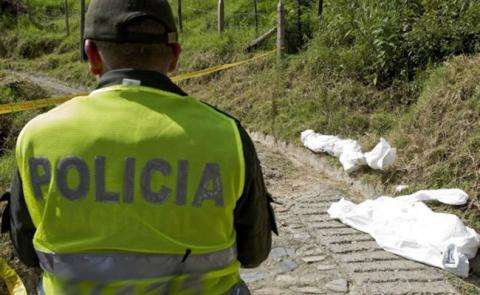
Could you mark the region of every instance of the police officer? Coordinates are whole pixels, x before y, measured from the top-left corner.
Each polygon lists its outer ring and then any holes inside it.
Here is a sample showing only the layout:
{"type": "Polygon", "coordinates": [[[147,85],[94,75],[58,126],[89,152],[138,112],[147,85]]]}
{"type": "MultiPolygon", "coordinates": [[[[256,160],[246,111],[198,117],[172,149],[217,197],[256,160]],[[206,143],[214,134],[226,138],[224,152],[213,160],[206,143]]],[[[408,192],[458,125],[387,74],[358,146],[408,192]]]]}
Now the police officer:
{"type": "Polygon", "coordinates": [[[188,95],[165,75],[175,68],[181,51],[171,9],[166,0],[91,0],[86,19],[85,46],[91,73],[99,78],[98,88],[88,96],[75,98],[36,118],[27,124],[19,136],[16,149],[17,171],[13,181],[11,194],[3,196],[10,199],[8,214],[4,214],[3,230],[9,230],[18,257],[28,266],[40,265],[44,272],[39,288],[40,294],[250,294],[239,275],[239,267],[256,267],[268,257],[271,246],[271,232],[276,230],[270,196],[265,187],[260,166],[252,141],[237,120],[188,95]]]}

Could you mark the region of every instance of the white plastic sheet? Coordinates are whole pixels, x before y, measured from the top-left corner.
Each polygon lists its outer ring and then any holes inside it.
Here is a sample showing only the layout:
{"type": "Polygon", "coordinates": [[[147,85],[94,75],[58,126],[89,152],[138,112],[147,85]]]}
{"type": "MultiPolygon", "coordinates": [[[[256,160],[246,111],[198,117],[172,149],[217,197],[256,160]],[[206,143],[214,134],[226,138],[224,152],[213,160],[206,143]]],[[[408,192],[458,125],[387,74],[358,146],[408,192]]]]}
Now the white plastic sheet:
{"type": "Polygon", "coordinates": [[[468,194],[462,190],[458,189],[441,189],[439,190],[425,190],[419,191],[413,194],[399,197],[397,199],[408,201],[427,201],[436,200],[445,204],[450,205],[462,205],[466,204],[469,198],[468,194]]]}
{"type": "Polygon", "coordinates": [[[410,187],[409,185],[397,185],[395,189],[395,192],[398,194],[404,191],[410,187]]]}
{"type": "Polygon", "coordinates": [[[467,277],[469,272],[469,260],[474,258],[480,244],[480,237],[473,229],[466,227],[458,217],[452,214],[436,213],[423,203],[419,201],[429,195],[428,199],[445,200],[449,203],[452,199],[456,199],[462,194],[452,197],[448,197],[449,192],[455,194],[461,192],[458,190],[441,190],[437,191],[418,192],[416,197],[407,196],[395,198],[387,197],[380,197],[375,200],[369,200],[357,205],[344,199],[332,204],[328,212],[331,217],[358,230],[368,233],[375,239],[379,246],[388,251],[406,258],[444,269],[462,277],[467,277]]]}
{"type": "Polygon", "coordinates": [[[396,159],[396,149],[393,149],[387,141],[382,137],[377,145],[371,152],[365,153],[365,158],[368,165],[373,169],[380,170],[384,170],[389,167],[393,165],[396,159]]]}
{"type": "Polygon", "coordinates": [[[328,135],[324,135],[316,133],[312,130],[307,130],[301,133],[301,140],[305,147],[317,153],[327,153],[338,158],[347,174],[353,172],[362,166],[368,164],[371,168],[379,170],[384,170],[393,165],[396,159],[396,151],[386,140],[382,138],[377,146],[370,152],[364,154],[360,145],[358,142],[350,139],[342,139],[336,136],[328,135]]]}

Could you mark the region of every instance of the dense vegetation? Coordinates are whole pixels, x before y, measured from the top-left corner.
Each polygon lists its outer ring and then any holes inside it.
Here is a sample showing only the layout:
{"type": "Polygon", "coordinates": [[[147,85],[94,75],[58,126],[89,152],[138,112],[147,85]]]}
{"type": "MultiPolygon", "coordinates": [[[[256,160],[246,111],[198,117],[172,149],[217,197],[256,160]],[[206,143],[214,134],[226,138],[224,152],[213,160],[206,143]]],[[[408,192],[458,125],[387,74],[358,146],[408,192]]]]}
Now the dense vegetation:
{"type": "MultiPolygon", "coordinates": [[[[204,78],[183,82],[181,86],[191,93],[214,104],[238,117],[251,129],[273,134],[281,139],[298,143],[299,133],[305,129],[314,129],[322,133],[341,135],[359,139],[368,149],[383,135],[399,149],[399,159],[395,168],[385,173],[362,171],[358,175],[387,190],[400,183],[410,184],[412,190],[423,188],[458,187],[467,190],[474,200],[468,206],[454,211],[480,230],[478,199],[480,184],[480,55],[480,0],[325,0],[323,17],[318,19],[315,0],[302,0],[300,22],[297,16],[297,1],[286,0],[288,21],[287,37],[289,54],[279,71],[272,58],[204,78]]],[[[65,29],[63,0],[8,0],[21,4],[16,12],[2,12],[0,16],[0,70],[8,68],[52,76],[74,85],[94,85],[94,79],[89,76],[86,64],[79,61],[78,44],[78,1],[69,1],[71,33],[67,36],[65,29]]],[[[216,32],[216,0],[184,0],[184,31],[180,37],[184,49],[179,72],[185,72],[246,58],[252,55],[244,52],[245,46],[260,33],[267,31],[276,24],[276,0],[259,0],[259,33],[256,32],[252,0],[226,0],[226,30],[222,36],[216,32]]],[[[0,117],[0,188],[5,186],[13,165],[11,150],[17,133],[25,121],[37,113],[33,112],[0,117]]],[[[0,103],[42,97],[46,92],[26,82],[0,76],[0,103]]],[[[257,52],[274,49],[273,38],[260,47],[257,52]]]]}
{"type": "MultiPolygon", "coordinates": [[[[40,113],[40,111],[30,111],[21,113],[13,115],[4,115],[0,116],[0,188],[5,186],[8,182],[13,172],[14,163],[12,153],[13,149],[14,149],[17,136],[23,127],[31,118],[40,113]]],[[[44,98],[48,93],[38,86],[29,82],[16,79],[9,77],[7,78],[5,74],[0,73],[0,104],[2,104],[44,98]]]]}

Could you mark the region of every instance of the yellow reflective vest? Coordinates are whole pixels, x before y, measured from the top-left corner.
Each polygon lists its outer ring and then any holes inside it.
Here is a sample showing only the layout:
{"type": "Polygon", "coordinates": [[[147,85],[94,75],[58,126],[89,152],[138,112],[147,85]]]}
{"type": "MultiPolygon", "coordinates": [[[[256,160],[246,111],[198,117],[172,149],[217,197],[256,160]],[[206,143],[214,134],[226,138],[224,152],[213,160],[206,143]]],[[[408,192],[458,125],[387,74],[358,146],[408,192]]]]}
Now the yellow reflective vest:
{"type": "Polygon", "coordinates": [[[236,251],[233,212],[244,187],[244,162],[241,139],[235,121],[193,98],[142,86],[128,85],[117,85],[98,90],[85,97],[78,97],[36,118],[27,124],[19,136],[16,151],[17,162],[29,211],[37,230],[33,241],[44,273],[42,290],[47,294],[224,294],[240,282],[236,251]]]}

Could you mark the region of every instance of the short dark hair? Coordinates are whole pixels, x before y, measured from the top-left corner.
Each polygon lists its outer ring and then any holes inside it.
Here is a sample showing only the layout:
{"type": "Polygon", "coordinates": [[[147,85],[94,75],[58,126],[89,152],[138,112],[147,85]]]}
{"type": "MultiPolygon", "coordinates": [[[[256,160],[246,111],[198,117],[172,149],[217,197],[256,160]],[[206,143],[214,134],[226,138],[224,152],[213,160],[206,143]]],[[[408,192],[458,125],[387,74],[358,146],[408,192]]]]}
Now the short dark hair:
{"type": "MultiPolygon", "coordinates": [[[[151,66],[169,62],[172,56],[172,51],[170,46],[165,44],[124,43],[118,43],[107,41],[100,41],[94,40],[106,66],[110,69],[127,68],[145,68],[151,66]]],[[[163,25],[151,19],[145,19],[140,22],[134,22],[124,29],[131,33],[148,34],[162,34],[166,31],[163,25]]]]}

